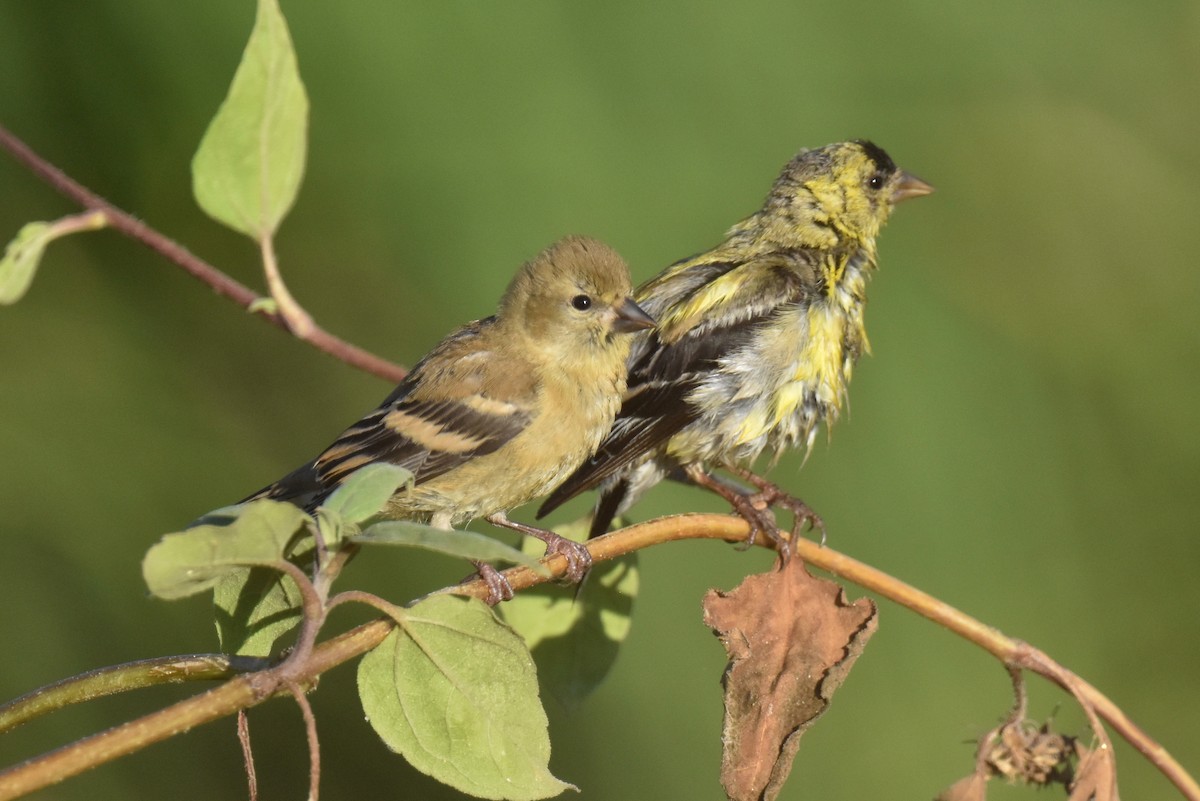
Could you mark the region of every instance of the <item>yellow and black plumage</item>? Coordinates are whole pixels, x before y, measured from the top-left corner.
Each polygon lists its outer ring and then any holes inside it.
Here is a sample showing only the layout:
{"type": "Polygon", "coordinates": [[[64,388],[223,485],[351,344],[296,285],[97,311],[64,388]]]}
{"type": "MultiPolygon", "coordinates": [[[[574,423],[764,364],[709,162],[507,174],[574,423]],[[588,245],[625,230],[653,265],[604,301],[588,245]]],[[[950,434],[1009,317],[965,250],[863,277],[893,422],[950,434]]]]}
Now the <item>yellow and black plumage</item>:
{"type": "Polygon", "coordinates": [[[753,512],[745,498],[707,473],[705,465],[728,468],[754,481],[744,470],[766,449],[778,454],[797,446],[811,447],[819,424],[836,419],[844,401],[853,366],[869,347],[863,320],[867,281],[877,264],[876,238],[896,202],[932,192],[932,187],[898,168],[883,150],[869,141],[850,141],[801,152],[785,166],[760,210],[731,228],[722,244],[671,266],[637,290],[636,301],[659,322],[657,330],[636,338],[629,362],[628,389],[616,421],[596,454],[554,491],[538,512],[544,514],[588,488],[602,487],[591,535],[604,533],[613,519],[662,478],[673,472],[718,491],[743,512],[753,512]]]}

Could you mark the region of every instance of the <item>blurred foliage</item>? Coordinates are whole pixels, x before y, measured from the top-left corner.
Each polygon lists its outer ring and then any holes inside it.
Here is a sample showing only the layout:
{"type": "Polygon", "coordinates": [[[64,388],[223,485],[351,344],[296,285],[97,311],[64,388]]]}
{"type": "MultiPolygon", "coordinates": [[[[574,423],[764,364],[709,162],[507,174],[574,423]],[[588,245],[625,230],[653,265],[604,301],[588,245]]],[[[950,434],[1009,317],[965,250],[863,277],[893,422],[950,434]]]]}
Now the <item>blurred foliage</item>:
{"type": "MultiPolygon", "coordinates": [[[[804,466],[789,457],[773,473],[825,516],[831,545],[883,568],[1050,652],[1107,692],[1193,771],[1200,770],[1198,528],[1193,501],[1200,470],[1199,202],[1200,5],[1186,1],[947,5],[939,2],[809,3],[399,4],[370,0],[334,6],[284,2],[313,107],[308,171],[299,201],[276,239],[288,285],[324,327],[381,354],[409,364],[456,324],[489,313],[515,267],[558,236],[576,231],[606,239],[628,258],[638,281],[716,241],[727,226],[756,207],[779,168],[799,147],[869,136],[939,192],[898,212],[884,235],[868,318],[875,355],[861,363],[852,390],[854,412],[804,466]]],[[[244,496],[309,457],[390,389],[253,320],[153,255],[107,231],[53,244],[27,298],[0,313],[0,494],[6,557],[0,697],[102,664],[216,647],[205,601],[167,604],[148,598],[138,571],[145,548],[203,512],[244,496]]],[[[0,6],[0,120],[69,173],[245,281],[258,281],[254,247],[207,219],[191,201],[189,161],[227,87],[254,16],[252,2],[10,0],[0,6]]],[[[608,683],[570,715],[550,705],[553,771],[592,799],[718,797],[721,653],[700,622],[700,594],[768,565],[769,557],[709,543],[670,545],[644,553],[635,624],[608,683]]],[[[805,740],[784,798],[928,797],[970,769],[974,739],[1008,708],[1008,678],[989,658],[885,603],[879,632],[831,711],[805,740]]],[[[223,721],[41,794],[54,799],[137,796],[239,797],[245,788],[232,721],[223,721]]],[[[314,701],[322,733],[327,797],[454,797],[392,757],[363,722],[349,668],[326,677],[314,701]]],[[[192,687],[100,701],[28,726],[0,741],[5,764],[162,704],[192,687]]],[[[300,798],[307,782],[300,715],[278,702],[250,715],[266,796],[300,798]]],[[[441,558],[381,549],[354,564],[345,580],[400,601],[468,571],[441,558]]],[[[8,159],[0,156],[0,236],[74,209],[8,159]]],[[[1118,742],[1122,789],[1127,797],[1170,797],[1166,782],[1118,742]]],[[[694,490],[661,487],[637,511],[638,516],[723,507],[694,490]]],[[[1082,725],[1061,695],[1035,682],[1030,715],[1058,714],[1064,730],[1082,725]]],[[[1026,796],[994,787],[993,798],[1026,796]]]]}

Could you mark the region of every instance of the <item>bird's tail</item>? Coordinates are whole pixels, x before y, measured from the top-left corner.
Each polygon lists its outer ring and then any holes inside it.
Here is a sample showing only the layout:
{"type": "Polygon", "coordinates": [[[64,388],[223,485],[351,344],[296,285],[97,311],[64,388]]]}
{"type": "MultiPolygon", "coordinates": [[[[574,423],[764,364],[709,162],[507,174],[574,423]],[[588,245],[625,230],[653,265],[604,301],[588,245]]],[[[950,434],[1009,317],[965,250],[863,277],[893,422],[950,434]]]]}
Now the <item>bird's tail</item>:
{"type": "Polygon", "coordinates": [[[243,503],[261,499],[270,499],[290,502],[308,511],[312,511],[326,495],[326,487],[319,481],[313,461],[298,468],[282,478],[239,501],[243,503]]]}

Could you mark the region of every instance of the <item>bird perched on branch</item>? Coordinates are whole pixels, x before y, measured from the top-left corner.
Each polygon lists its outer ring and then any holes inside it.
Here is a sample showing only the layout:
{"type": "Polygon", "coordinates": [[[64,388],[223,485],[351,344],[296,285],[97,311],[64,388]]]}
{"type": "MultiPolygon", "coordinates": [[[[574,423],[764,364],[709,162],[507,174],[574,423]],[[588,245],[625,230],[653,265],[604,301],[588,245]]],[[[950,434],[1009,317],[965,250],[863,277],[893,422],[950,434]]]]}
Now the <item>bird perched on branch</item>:
{"type": "Polygon", "coordinates": [[[784,168],[759,211],[730,228],[722,244],[671,266],[637,290],[636,301],[658,321],[658,329],[636,339],[629,361],[628,389],[616,421],[597,452],[554,491],[538,511],[540,517],[586,489],[601,487],[590,536],[598,536],[649,488],[670,474],[718,492],[751,524],[752,531],[774,532],[767,507],[780,504],[795,514],[797,530],[804,521],[822,525],[808,507],[748,470],[764,449],[779,454],[798,445],[810,449],[820,422],[832,423],[840,412],[855,361],[869,347],[863,320],[867,281],[877,266],[876,238],[896,203],[933,192],[932,186],[901,170],[880,147],[861,139],[800,152],[784,168]],[[756,485],[754,495],[708,471],[708,466],[725,468],[756,485]]]}
{"type": "Polygon", "coordinates": [[[413,484],[396,492],[386,506],[384,517],[415,520],[445,529],[478,517],[544,540],[549,551],[567,555],[571,578],[580,579],[591,562],[586,549],[551,532],[507,520],[506,511],[547,493],[593,453],[615,418],[626,383],[626,363],[634,331],[653,327],[654,321],[630,298],[632,287],[626,263],[614,250],[594,239],[576,236],[558,241],[522,267],[506,291],[494,316],[467,324],[446,337],[420,362],[379,406],[349,428],[312,461],[247,499],[269,498],[290,501],[311,512],[354,471],[374,462],[388,462],[412,471],[413,484]]]}

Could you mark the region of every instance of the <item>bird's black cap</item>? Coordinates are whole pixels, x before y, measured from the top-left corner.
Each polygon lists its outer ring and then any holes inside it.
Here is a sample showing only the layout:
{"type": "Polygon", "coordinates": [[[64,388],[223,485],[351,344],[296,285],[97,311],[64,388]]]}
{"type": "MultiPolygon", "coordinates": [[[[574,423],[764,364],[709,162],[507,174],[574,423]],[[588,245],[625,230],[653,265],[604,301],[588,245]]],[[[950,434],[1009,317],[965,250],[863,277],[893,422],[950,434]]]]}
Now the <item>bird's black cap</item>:
{"type": "Polygon", "coordinates": [[[896,171],[897,166],[888,154],[881,148],[869,140],[855,140],[864,150],[868,156],[873,160],[880,171],[890,174],[896,171]]]}

